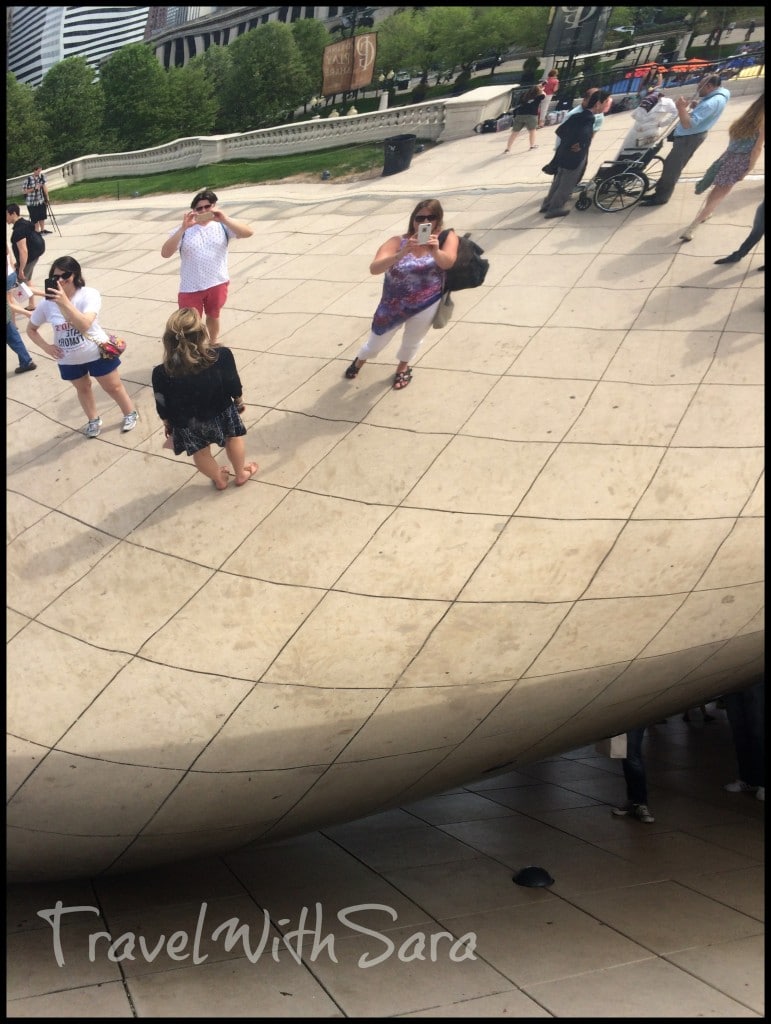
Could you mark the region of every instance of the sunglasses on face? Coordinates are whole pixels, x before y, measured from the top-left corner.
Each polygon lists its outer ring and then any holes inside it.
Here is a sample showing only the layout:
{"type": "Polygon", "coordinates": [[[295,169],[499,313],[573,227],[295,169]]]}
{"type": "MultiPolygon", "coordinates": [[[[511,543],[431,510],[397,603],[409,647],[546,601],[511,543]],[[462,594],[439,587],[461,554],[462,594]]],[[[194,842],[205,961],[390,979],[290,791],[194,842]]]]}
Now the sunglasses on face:
{"type": "Polygon", "coordinates": [[[55,273],[51,275],[51,279],[55,281],[63,280],[66,281],[72,276],[72,272],[62,272],[64,273],[55,274],[55,273]]]}
{"type": "Polygon", "coordinates": [[[414,216],[414,221],[419,223],[422,222],[432,222],[436,219],[435,216],[426,214],[419,214],[414,216]]]}
{"type": "Polygon", "coordinates": [[[209,210],[213,204],[207,204],[205,205],[199,205],[194,208],[196,212],[201,212],[209,210]]]}

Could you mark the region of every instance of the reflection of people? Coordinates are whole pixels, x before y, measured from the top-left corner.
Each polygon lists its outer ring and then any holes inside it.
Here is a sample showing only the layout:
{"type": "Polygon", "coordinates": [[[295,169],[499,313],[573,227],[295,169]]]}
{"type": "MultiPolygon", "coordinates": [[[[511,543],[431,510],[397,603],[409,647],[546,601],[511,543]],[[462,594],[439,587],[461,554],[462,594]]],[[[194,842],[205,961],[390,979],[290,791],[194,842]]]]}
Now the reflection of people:
{"type": "Polygon", "coordinates": [[[764,200],[762,200],[756,210],[751,230],[748,236],[741,244],[737,250],[727,256],[713,261],[718,265],[738,262],[749,253],[764,235],[764,200]]]}
{"type": "Polygon", "coordinates": [[[640,84],[638,91],[638,95],[643,98],[653,91],[660,89],[663,83],[663,75],[657,65],[653,65],[647,72],[640,84]]]}
{"type": "Polygon", "coordinates": [[[744,792],[753,793],[757,799],[764,801],[764,737],[765,715],[764,676],[760,676],[748,687],[742,691],[726,694],[724,698],[728,718],[731,730],[738,767],[738,779],[723,786],[729,792],[744,792]]]}
{"type": "Polygon", "coordinates": [[[47,212],[48,194],[45,175],[43,173],[41,164],[37,164],[25,181],[23,188],[26,198],[26,202],[29,218],[36,231],[46,234],[51,234],[45,228],[45,223],[47,212]]]}
{"type": "Polygon", "coordinates": [[[556,69],[551,69],[541,84],[543,88],[543,97],[540,104],[538,119],[538,128],[543,127],[550,107],[551,101],[558,92],[560,84],[556,69]]]}
{"type": "Polygon", "coordinates": [[[574,189],[580,180],[586,167],[589,150],[594,134],[594,126],[595,114],[602,112],[609,94],[599,89],[589,97],[584,108],[562,122],[558,127],[556,133],[561,141],[551,163],[557,167],[551,187],[540,208],[546,219],[567,216],[570,212],[565,207],[574,189]]]}
{"type": "Polygon", "coordinates": [[[756,28],[756,24],[754,20],[750,21],[749,25],[744,37],[744,42],[749,42],[756,28]]]}
{"type": "Polygon", "coordinates": [[[668,202],[685,167],[721,115],[730,96],[729,91],[721,86],[720,75],[709,74],[699,83],[696,100],[689,101],[681,95],[675,100],[679,122],[674,130],[672,148],[665,160],[660,178],[652,195],[642,199],[638,205],[643,206],[663,205],[668,202]]]}
{"type": "Polygon", "coordinates": [[[196,468],[213,482],[218,491],[227,488],[229,474],[227,468],[218,466],[211,452],[211,444],[224,447],[238,486],[245,484],[258,470],[257,463],[245,461],[245,427],[239,413],[244,411],[241,384],[232,351],[228,348],[213,344],[198,310],[185,308],[176,311],[169,317],[163,336],[164,360],[152,370],[152,384],[157,412],[164,424],[166,435],[171,437],[175,456],[185,452],[192,457],[196,468]]]}
{"type": "Polygon", "coordinates": [[[194,308],[205,318],[211,342],[216,344],[220,329],[220,314],[227,298],[229,281],[228,260],[228,244],[231,238],[248,238],[254,233],[248,225],[233,220],[216,207],[217,197],[212,190],[203,190],[194,197],[178,228],[170,234],[161,249],[161,257],[168,258],[180,250],[180,280],[178,302],[179,308],[194,308]]]}
{"type": "Polygon", "coordinates": [[[526,92],[513,111],[514,117],[512,124],[511,133],[504,152],[509,153],[515,140],[522,129],[527,129],[531,150],[536,148],[536,131],[538,124],[538,114],[540,103],[544,94],[542,85],[535,85],[526,92]]]}
{"type": "MultiPolygon", "coordinates": [[[[729,145],[717,162],[718,168],[712,180],[712,186],[701,208],[691,224],[681,233],[680,238],[684,241],[690,241],[696,228],[709,218],[721,202],[730,192],[735,184],[742,180],[754,167],[761,154],[765,140],[764,125],[764,95],[760,95],[740,117],[732,123],[729,129],[729,145]]],[[[696,187],[697,194],[703,191],[699,182],[696,187]]]]}
{"type": "Polygon", "coordinates": [[[7,271],[6,294],[6,343],[18,358],[19,364],[14,371],[15,375],[31,371],[37,368],[22,340],[15,322],[14,313],[29,316],[30,312],[16,302],[13,296],[13,291],[18,283],[14,265],[12,252],[7,242],[7,271]]]}
{"type": "Polygon", "coordinates": [[[678,114],[675,102],[658,90],[652,90],[641,101],[639,106],[632,111],[633,124],[623,142],[617,158],[621,159],[625,151],[646,149],[655,144],[664,128],[670,124],[678,114]]]}
{"type": "Polygon", "coordinates": [[[393,384],[395,391],[407,387],[413,375],[410,365],[432,323],[444,287],[444,272],[455,264],[459,241],[455,231],[449,230],[440,245],[439,236],[443,222],[443,208],[436,198],[420,201],[412,212],[406,233],[390,238],[379,247],[370,266],[371,275],[385,274],[381,299],[375,312],[369,336],[345,372],[346,379],[355,379],[366,360],[376,355],[386,347],[400,327],[404,327],[402,342],[397,354],[399,360],[393,384]],[[417,242],[417,231],[423,223],[431,223],[431,235],[426,243],[417,242]]]}
{"type": "Polygon", "coordinates": [[[645,726],[627,730],[627,756],[621,761],[626,784],[627,802],[622,806],[613,808],[612,813],[617,816],[629,816],[643,823],[654,823],[655,819],[650,812],[647,805],[648,796],[646,772],[642,752],[642,745],[646,727],[645,726]]]}
{"type": "MultiPolygon", "coordinates": [[[[563,123],[583,110],[587,109],[593,95],[599,91],[598,87],[590,87],[585,92],[581,102],[569,110],[563,119],[563,123]]],[[[608,94],[605,104],[594,115],[593,133],[600,130],[604,122],[606,114],[610,111],[613,101],[612,96],[608,94]]],[[[541,169],[546,173],[554,174],[559,170],[553,156],[551,161],[541,169]]],[[[555,132],[554,151],[555,156],[561,142],[560,137],[555,132]]]]}
{"type": "MultiPolygon", "coordinates": [[[[6,222],[12,225],[10,241],[15,262],[16,273],[19,282],[30,284],[38,260],[45,252],[45,240],[40,232],[36,232],[31,222],[20,216],[20,209],[18,204],[12,203],[6,206],[6,222]]],[[[30,311],[34,309],[34,299],[31,295],[27,307],[30,311]]]]}
{"type": "Polygon", "coordinates": [[[139,415],[119,375],[120,358],[101,358],[97,342],[108,340],[109,336],[98,321],[102,298],[97,290],[86,286],[79,263],[72,256],[63,256],[52,264],[49,275],[56,283],[56,291],[47,293],[31,316],[26,334],[37,346],[56,360],[61,378],[72,383],[88,422],[83,430],[87,439],[99,436],[102,421],[98,414],[91,379],[96,378],[102,388],[116,403],[123,414],[122,432],[134,430],[139,415]],[[48,344],[38,330],[45,323],[52,325],[54,341],[48,344]]]}

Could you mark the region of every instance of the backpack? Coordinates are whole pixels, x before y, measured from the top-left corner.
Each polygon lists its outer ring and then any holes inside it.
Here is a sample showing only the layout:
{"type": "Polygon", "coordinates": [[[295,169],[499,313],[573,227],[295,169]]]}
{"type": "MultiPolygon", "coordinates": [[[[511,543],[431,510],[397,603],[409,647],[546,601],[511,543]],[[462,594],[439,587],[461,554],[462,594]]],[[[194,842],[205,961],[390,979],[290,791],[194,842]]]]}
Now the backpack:
{"type": "Polygon", "coordinates": [[[498,130],[497,127],[498,118],[491,118],[477,124],[473,129],[475,133],[479,134],[495,132],[498,130]]]}
{"type": "MultiPolygon", "coordinates": [[[[483,249],[475,242],[471,240],[468,232],[459,239],[458,253],[455,264],[445,272],[445,292],[456,291],[480,286],[484,281],[489,268],[489,261],[482,258],[483,249]]],[[[440,233],[439,240],[441,247],[451,228],[440,233]]]]}
{"type": "Polygon", "coordinates": [[[41,257],[45,252],[46,246],[45,239],[42,233],[36,231],[30,223],[31,230],[27,233],[26,237],[28,256],[29,260],[35,260],[41,257]]]}

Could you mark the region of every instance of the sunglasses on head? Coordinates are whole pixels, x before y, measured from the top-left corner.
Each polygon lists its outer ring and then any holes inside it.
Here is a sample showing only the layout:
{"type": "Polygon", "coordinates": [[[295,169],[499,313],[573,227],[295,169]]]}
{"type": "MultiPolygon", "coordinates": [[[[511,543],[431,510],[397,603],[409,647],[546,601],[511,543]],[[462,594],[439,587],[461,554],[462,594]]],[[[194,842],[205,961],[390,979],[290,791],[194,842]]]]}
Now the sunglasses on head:
{"type": "Polygon", "coordinates": [[[437,218],[433,215],[423,214],[418,214],[413,218],[417,222],[432,222],[437,218]]]}
{"type": "Polygon", "coordinates": [[[196,212],[202,212],[211,209],[212,204],[205,204],[203,205],[199,205],[194,208],[196,212]]]}

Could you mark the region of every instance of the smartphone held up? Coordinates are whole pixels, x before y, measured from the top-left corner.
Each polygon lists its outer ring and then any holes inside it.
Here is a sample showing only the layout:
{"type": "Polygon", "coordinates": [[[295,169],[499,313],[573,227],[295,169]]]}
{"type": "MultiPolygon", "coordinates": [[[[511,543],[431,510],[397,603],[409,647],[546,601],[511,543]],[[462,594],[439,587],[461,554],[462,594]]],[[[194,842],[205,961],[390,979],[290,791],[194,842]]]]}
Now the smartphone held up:
{"type": "Polygon", "coordinates": [[[417,234],[417,240],[419,244],[425,244],[429,241],[432,231],[432,226],[431,222],[423,222],[418,225],[417,234]]]}

